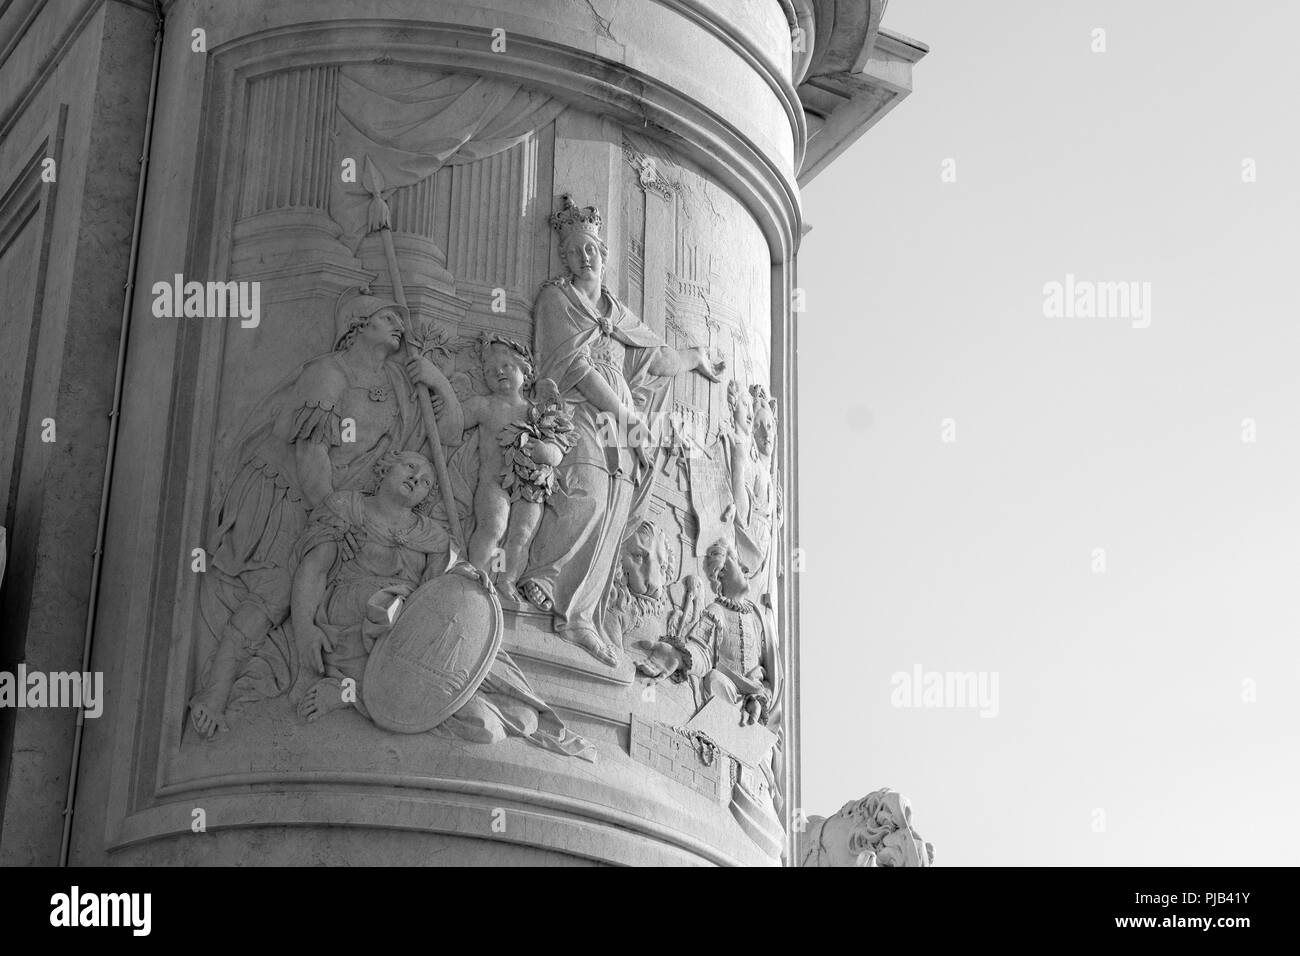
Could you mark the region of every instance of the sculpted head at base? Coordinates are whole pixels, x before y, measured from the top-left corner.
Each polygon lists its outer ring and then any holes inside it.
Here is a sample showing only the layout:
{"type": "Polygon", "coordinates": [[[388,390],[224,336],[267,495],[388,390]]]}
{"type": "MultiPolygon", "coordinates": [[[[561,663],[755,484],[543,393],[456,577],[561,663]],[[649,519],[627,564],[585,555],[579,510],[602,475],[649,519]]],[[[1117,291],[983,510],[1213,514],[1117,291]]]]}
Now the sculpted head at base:
{"type": "Polygon", "coordinates": [[[934,846],[924,841],[911,825],[911,806],[905,797],[889,788],[882,788],[858,800],[849,802],[830,818],[810,817],[800,840],[799,865],[817,867],[924,867],[934,865],[934,846]]]}

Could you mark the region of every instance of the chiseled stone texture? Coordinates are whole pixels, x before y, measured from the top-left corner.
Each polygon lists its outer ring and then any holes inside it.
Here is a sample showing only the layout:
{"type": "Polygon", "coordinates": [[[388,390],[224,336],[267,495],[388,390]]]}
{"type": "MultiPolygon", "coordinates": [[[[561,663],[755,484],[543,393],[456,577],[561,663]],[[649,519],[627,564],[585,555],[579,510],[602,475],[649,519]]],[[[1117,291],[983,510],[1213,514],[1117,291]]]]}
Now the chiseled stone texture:
{"type": "MultiPolygon", "coordinates": [[[[22,69],[25,55],[39,56],[46,29],[70,30],[72,41],[52,74],[17,115],[9,112],[16,103],[4,102],[6,128],[0,136],[0,170],[24,170],[35,148],[57,160],[57,182],[39,188],[40,205],[0,256],[0,288],[16,290],[2,339],[5,350],[2,404],[18,430],[0,458],[0,501],[15,508],[8,517],[10,558],[5,584],[0,669],[11,671],[20,660],[32,671],[80,671],[120,324],[148,92],[153,18],[142,10],[108,2],[81,21],[60,22],[44,15],[19,52],[5,64],[5,74],[22,69]],[[54,418],[56,442],[41,442],[42,420],[54,418]]],[[[0,710],[0,865],[57,864],[77,716],[69,709],[0,710]]],[[[11,180],[0,176],[0,196],[10,190],[11,180]]]]}
{"type": "Polygon", "coordinates": [[[296,7],[181,3],[170,6],[141,257],[104,572],[100,633],[131,636],[95,642],[95,666],[109,672],[111,719],[88,726],[73,844],[75,862],[213,862],[250,858],[265,834],[293,828],[275,862],[310,862],[327,852],[354,862],[396,862],[383,842],[337,836],[338,828],[405,833],[447,859],[681,864],[777,864],[786,794],[784,676],[781,496],[791,409],[785,383],[788,266],[798,228],[792,181],[802,114],[794,110],[781,6],[762,7],[734,37],[724,27],[747,3],[713,11],[649,4],[634,18],[607,4],[439,4],[440,25],[420,26],[429,6],[396,1],[383,12],[400,26],[350,24],[351,4],[314,4],[312,24],[295,25],[296,7]],[[618,410],[653,418],[656,437],[642,466],[629,442],[619,454],[625,478],[599,478],[607,453],[592,437],[523,453],[558,456],[565,486],[584,480],[609,498],[598,548],[541,590],[513,586],[543,581],[547,548],[588,546],[566,495],[549,498],[524,573],[505,577],[473,539],[465,552],[503,598],[500,659],[474,697],[431,735],[383,731],[367,717],[363,659],[330,645],[315,664],[316,632],[382,641],[440,572],[455,513],[467,536],[501,511],[475,490],[496,480],[490,437],[474,431],[540,414],[543,390],[496,378],[498,360],[528,370],[484,334],[515,342],[558,392],[557,414],[579,420],[587,397],[567,374],[565,321],[590,336],[592,360],[608,361],[618,410]],[[260,282],[259,323],[156,315],[154,286],[174,280],[260,282]],[[670,775],[631,756],[633,716],[679,729],[692,743],[670,775]],[[635,668],[663,636],[720,644],[670,681],[635,668]],[[395,592],[370,610],[361,593],[341,604],[339,574],[393,559],[395,592]],[[706,700],[734,710],[736,739],[713,740],[688,724],[706,700]],[[455,100],[411,127],[461,145],[391,139],[384,120],[455,100]],[[385,625],[372,616],[400,592],[408,603],[385,625]],[[421,482],[446,467],[425,502],[397,469],[421,482]],[[206,58],[183,43],[198,25],[208,32],[206,58]],[[338,176],[343,157],[358,159],[359,183],[338,176]],[[507,29],[506,50],[490,51],[491,27],[507,29]],[[332,555],[332,570],[311,571],[311,553],[332,555]],[[348,702],[343,677],[360,681],[361,700],[348,702]],[[206,548],[206,570],[192,572],[191,552],[206,548]],[[291,608],[298,586],[320,596],[291,608]],[[431,83],[428,101],[400,91],[431,83]],[[376,486],[371,461],[394,476],[376,486]],[[383,448],[422,455],[389,461],[383,448]]]}
{"type": "MultiPolygon", "coordinates": [[[[537,864],[778,865],[798,795],[797,593],[784,565],[795,538],[793,260],[800,230],[797,178],[807,135],[785,3],[750,0],[394,0],[359,13],[353,0],[266,4],[253,0],[175,0],[167,14],[91,667],[106,675],[107,714],[85,727],[70,858],[86,864],[537,864]],[[259,302],[255,317],[206,315],[224,282],[259,302]]],[[[58,414],[64,444],[34,450],[15,477],[19,501],[38,511],[34,575],[11,559],[6,594],[30,611],[26,661],[45,669],[78,670],[99,488],[64,478],[102,470],[120,301],[136,179],[153,23],[140,7],[109,2],[93,9],[37,100],[58,116],[55,88],[71,93],[52,233],[30,233],[16,250],[50,247],[35,372],[2,387],[58,414]]],[[[72,730],[67,711],[7,716],[1,862],[54,862],[72,730]]],[[[49,124],[24,105],[0,151],[20,169],[49,124]]],[[[46,42],[68,24],[47,11],[30,35],[46,42]]],[[[9,528],[14,559],[30,555],[22,517],[9,528]]],[[[6,287],[26,278],[1,258],[6,287]]]]}
{"type": "Polygon", "coordinates": [[[831,817],[811,816],[799,828],[796,843],[795,865],[814,868],[841,867],[929,867],[935,863],[934,845],[925,841],[912,825],[912,807],[905,796],[889,788],[881,788],[858,800],[850,801],[831,817]]]}
{"type": "Polygon", "coordinates": [[[218,831],[195,838],[178,837],[154,841],[146,847],[127,849],[114,856],[118,865],[179,866],[353,866],[360,860],[376,860],[392,866],[483,867],[547,867],[596,865],[593,861],[544,849],[436,833],[415,833],[363,827],[304,828],[299,826],[267,826],[251,830],[218,831]]]}

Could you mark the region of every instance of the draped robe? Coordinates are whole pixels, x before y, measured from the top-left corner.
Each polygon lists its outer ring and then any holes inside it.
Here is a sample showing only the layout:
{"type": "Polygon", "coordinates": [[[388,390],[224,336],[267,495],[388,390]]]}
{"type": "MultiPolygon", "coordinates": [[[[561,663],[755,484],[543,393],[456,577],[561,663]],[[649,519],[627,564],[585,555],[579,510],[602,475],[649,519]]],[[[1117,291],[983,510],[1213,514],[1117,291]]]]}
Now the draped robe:
{"type": "Polygon", "coordinates": [[[667,345],[608,290],[602,289],[601,305],[609,305],[606,313],[597,312],[565,277],[545,283],[534,305],[535,349],[539,364],[538,377],[554,379],[571,411],[576,442],[559,467],[561,489],[547,503],[530,555],[530,566],[521,579],[535,582],[552,601],[556,630],[593,629],[608,639],[602,619],[620,548],[632,515],[639,511],[649,495],[654,469],[641,466],[627,440],[625,421],[621,428],[583,395],[577,385],[589,374],[599,375],[624,405],[652,420],[666,400],[671,378],[651,373],[650,366],[667,345]]]}
{"type": "Polygon", "coordinates": [[[212,567],[204,578],[199,600],[206,628],[200,628],[196,651],[198,688],[206,688],[222,634],[241,609],[260,611],[252,618],[260,623],[257,633],[239,633],[227,638],[243,643],[240,683],[230,702],[274,696],[287,688],[292,649],[282,627],[288,617],[295,543],[307,525],[310,508],[303,492],[295,452],[297,442],[316,442],[327,448],[333,491],[361,490],[375,483],[373,467],[385,452],[420,451],[427,440],[413,390],[402,368],[393,360],[384,363],[385,391],[373,393],[350,376],[337,351],[309,359],[268,394],[249,417],[230,456],[231,465],[214,518],[215,527],[209,549],[212,567]],[[347,417],[356,421],[356,440],[344,442],[340,423],[347,417]]]}
{"type": "MultiPolygon", "coordinates": [[[[364,495],[355,491],[331,494],[314,513],[296,548],[297,563],[322,542],[340,543],[349,532],[359,541],[359,550],[347,561],[339,549],[326,576],[326,591],[315,615],[315,623],[329,637],[333,648],[323,654],[326,675],[337,679],[352,678],[358,687],[357,709],[366,715],[364,673],[369,654],[393,624],[386,611],[396,597],[408,598],[418,586],[444,571],[451,539],[443,521],[418,514],[413,527],[397,536],[376,524],[367,513],[364,495]]],[[[588,741],[568,729],[558,715],[535,692],[520,669],[506,652],[499,649],[488,671],[470,699],[433,732],[479,743],[497,743],[509,736],[519,736],[550,752],[595,762],[596,750],[588,741]]]]}

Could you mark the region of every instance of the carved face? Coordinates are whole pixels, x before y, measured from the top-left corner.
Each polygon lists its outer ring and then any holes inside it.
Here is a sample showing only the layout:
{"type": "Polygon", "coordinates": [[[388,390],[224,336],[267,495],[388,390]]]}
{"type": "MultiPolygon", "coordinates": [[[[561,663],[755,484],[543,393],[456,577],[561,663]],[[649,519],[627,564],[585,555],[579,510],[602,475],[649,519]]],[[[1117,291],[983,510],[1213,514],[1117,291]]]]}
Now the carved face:
{"type": "Polygon", "coordinates": [[[598,280],[602,277],[604,268],[604,255],[596,238],[589,235],[576,234],[567,243],[564,252],[564,261],[570,272],[576,279],[587,279],[594,278],[598,280]]]}
{"type": "Polygon", "coordinates": [[[378,494],[398,501],[407,508],[414,508],[425,500],[434,486],[434,474],[432,466],[422,455],[411,453],[403,453],[382,478],[379,487],[378,494]]]}
{"type": "Polygon", "coordinates": [[[633,595],[657,598],[661,595],[665,584],[664,563],[664,550],[657,531],[653,525],[647,523],[625,544],[621,559],[621,567],[626,585],[633,595]]]}
{"type": "Polygon", "coordinates": [[[740,388],[728,389],[731,393],[729,396],[734,428],[740,434],[748,436],[751,432],[755,421],[753,401],[746,391],[740,388]]]}
{"type": "Polygon", "coordinates": [[[775,416],[770,406],[765,402],[759,402],[755,408],[753,420],[753,438],[756,451],[763,457],[768,457],[773,453],[775,444],[775,416]]]}
{"type": "Polygon", "coordinates": [[[718,577],[720,593],[730,597],[738,597],[746,592],[748,588],[747,571],[734,549],[728,552],[727,558],[720,571],[718,577]]]}
{"type": "Polygon", "coordinates": [[[402,346],[402,328],[401,319],[393,309],[381,309],[369,318],[360,333],[360,338],[367,344],[380,347],[390,352],[397,352],[402,346]]]}
{"type": "Polygon", "coordinates": [[[507,346],[497,342],[485,349],[483,367],[485,382],[492,391],[499,394],[514,395],[521,389],[526,379],[526,369],[523,361],[519,354],[507,346]]]}
{"type": "Polygon", "coordinates": [[[740,598],[748,592],[748,570],[741,561],[735,548],[725,541],[719,541],[708,549],[704,563],[704,570],[715,592],[720,595],[733,598],[740,598]]]}
{"type": "Polygon", "coordinates": [[[919,867],[932,865],[934,849],[911,828],[910,806],[900,794],[886,789],[874,792],[861,800],[848,803],[834,816],[826,820],[821,835],[821,844],[827,852],[829,865],[851,867],[919,867]]]}
{"type": "Polygon", "coordinates": [[[896,830],[885,837],[876,853],[877,865],[881,867],[918,867],[928,865],[929,844],[922,845],[920,838],[909,828],[896,830]]]}

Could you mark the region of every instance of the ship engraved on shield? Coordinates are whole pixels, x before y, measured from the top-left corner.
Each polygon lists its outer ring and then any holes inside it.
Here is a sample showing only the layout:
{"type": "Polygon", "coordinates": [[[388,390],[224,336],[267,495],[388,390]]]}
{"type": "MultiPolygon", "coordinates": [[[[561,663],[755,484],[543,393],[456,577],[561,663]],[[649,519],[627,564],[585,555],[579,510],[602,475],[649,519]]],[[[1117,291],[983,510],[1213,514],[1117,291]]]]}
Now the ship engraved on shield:
{"type": "Polygon", "coordinates": [[[378,640],[368,659],[362,685],[362,695],[372,719],[380,726],[397,732],[416,733],[431,730],[465,704],[477,690],[493,664],[503,636],[503,614],[498,597],[470,574],[455,569],[425,584],[414,592],[390,631],[378,640]]]}
{"type": "Polygon", "coordinates": [[[426,643],[419,641],[407,641],[393,648],[394,660],[419,671],[424,682],[437,693],[453,694],[469,679],[469,668],[464,662],[465,643],[457,632],[461,617],[458,613],[453,616],[436,641],[426,643]]]}

